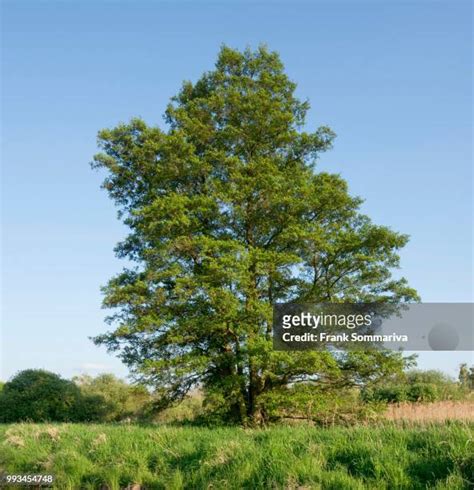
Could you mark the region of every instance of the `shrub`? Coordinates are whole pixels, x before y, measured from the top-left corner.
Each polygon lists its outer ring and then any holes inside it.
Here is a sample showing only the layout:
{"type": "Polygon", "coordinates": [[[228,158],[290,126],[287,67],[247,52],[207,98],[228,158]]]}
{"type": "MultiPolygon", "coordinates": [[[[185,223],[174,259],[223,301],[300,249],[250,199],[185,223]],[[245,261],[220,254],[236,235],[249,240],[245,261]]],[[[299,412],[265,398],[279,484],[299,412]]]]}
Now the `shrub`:
{"type": "Polygon", "coordinates": [[[404,375],[408,384],[422,383],[426,383],[435,385],[439,386],[448,384],[451,385],[455,385],[454,381],[452,380],[450,376],[440,371],[434,370],[426,370],[426,371],[414,369],[409,371],[404,375]]]}
{"type": "Polygon", "coordinates": [[[428,402],[448,400],[459,400],[465,398],[465,392],[459,384],[455,382],[448,376],[441,372],[434,370],[423,371],[417,370],[408,371],[404,376],[389,381],[382,385],[378,385],[364,388],[361,393],[362,399],[367,402],[373,402],[400,403],[405,401],[416,402],[428,402]]]}
{"type": "Polygon", "coordinates": [[[272,398],[268,398],[265,402],[269,408],[268,419],[273,422],[283,421],[287,423],[294,423],[298,421],[304,421],[311,422],[317,425],[326,426],[335,424],[350,425],[376,417],[381,408],[375,400],[370,403],[360,403],[358,390],[352,389],[342,389],[338,392],[318,390],[316,386],[309,384],[302,384],[285,388],[291,395],[284,393],[281,399],[276,398],[277,394],[272,394],[272,398]]]}
{"type": "MultiPolygon", "coordinates": [[[[156,422],[163,423],[199,422],[204,418],[203,401],[203,394],[199,391],[195,391],[183,399],[180,403],[170,407],[156,414],[151,414],[150,419],[156,422]]],[[[206,422],[208,421],[206,417],[206,422]]]]}
{"type": "Polygon", "coordinates": [[[408,387],[407,394],[407,401],[416,402],[432,402],[440,399],[438,389],[436,384],[430,383],[416,383],[408,387]]]}
{"type": "Polygon", "coordinates": [[[97,422],[118,421],[128,417],[138,417],[143,411],[150,398],[148,391],[142,387],[130,385],[110,374],[104,374],[94,378],[87,376],[75,378],[75,382],[63,379],[59,375],[43,370],[30,370],[20,372],[0,388],[0,422],[18,422],[22,421],[43,422],[49,421],[62,422],[97,422]]]}
{"type": "Polygon", "coordinates": [[[110,411],[110,404],[100,395],[85,394],[81,392],[81,394],[76,405],[74,419],[79,422],[101,422],[106,420],[110,411]]]}
{"type": "Polygon", "coordinates": [[[407,400],[407,396],[406,387],[401,385],[389,385],[387,386],[377,387],[373,389],[363,391],[363,397],[364,401],[369,402],[376,402],[399,403],[407,400]]]}
{"type": "Polygon", "coordinates": [[[131,385],[111,374],[102,374],[94,378],[87,375],[80,376],[73,379],[81,392],[82,398],[79,409],[79,416],[84,420],[109,421],[119,421],[128,418],[137,418],[142,414],[146,405],[150,400],[150,394],[143,386],[131,385]]]}
{"type": "Polygon", "coordinates": [[[0,422],[8,422],[31,421],[35,422],[54,421],[71,421],[75,420],[76,407],[80,397],[80,392],[76,385],[70,381],[66,380],[55,374],[44,370],[30,370],[20,372],[4,385],[3,389],[0,393],[0,422]]]}

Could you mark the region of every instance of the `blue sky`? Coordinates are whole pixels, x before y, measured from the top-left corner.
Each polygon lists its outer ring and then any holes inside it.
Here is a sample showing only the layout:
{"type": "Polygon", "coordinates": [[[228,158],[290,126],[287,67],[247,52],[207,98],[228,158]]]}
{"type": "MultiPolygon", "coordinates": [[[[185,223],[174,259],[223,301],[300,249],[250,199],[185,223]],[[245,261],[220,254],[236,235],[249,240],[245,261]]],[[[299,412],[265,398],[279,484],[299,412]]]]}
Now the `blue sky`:
{"type": "MultiPolygon", "coordinates": [[[[319,168],[339,173],[348,180],[351,192],[366,198],[363,209],[378,223],[412,235],[410,243],[402,253],[402,273],[427,302],[472,301],[472,185],[471,2],[462,0],[265,2],[55,1],[2,1],[2,334],[0,379],[6,379],[22,368],[41,367],[69,376],[84,372],[112,371],[123,377],[127,372],[120,362],[87,339],[106,329],[99,288],[122,267],[111,251],[127,230],[116,220],[116,210],[99,186],[103,176],[92,171],[88,164],[96,150],[96,131],[138,115],[149,123],[163,126],[162,114],[169,98],[176,93],[184,79],[196,80],[203,71],[211,69],[222,42],[238,48],[264,43],[280,53],[291,78],[298,83],[298,95],[311,101],[308,129],[327,123],[338,135],[334,150],[322,156],[319,168]]],[[[425,353],[420,356],[420,368],[440,368],[454,375],[460,362],[473,362],[472,353],[425,353]]]]}

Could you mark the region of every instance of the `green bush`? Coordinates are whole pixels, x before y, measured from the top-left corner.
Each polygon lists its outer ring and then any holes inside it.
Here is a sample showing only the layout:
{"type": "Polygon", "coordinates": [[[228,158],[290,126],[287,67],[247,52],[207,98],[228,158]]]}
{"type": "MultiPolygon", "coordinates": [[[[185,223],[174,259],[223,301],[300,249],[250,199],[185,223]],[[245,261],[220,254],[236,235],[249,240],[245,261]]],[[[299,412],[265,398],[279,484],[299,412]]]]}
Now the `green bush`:
{"type": "Polygon", "coordinates": [[[426,370],[426,371],[414,369],[409,371],[405,375],[405,379],[408,384],[423,383],[431,384],[439,386],[446,385],[457,385],[450,376],[440,371],[434,370],[426,370]]]}
{"type": "Polygon", "coordinates": [[[156,414],[151,414],[150,419],[155,422],[162,423],[167,423],[200,422],[206,419],[205,422],[207,422],[209,418],[204,417],[203,400],[202,392],[196,391],[187,396],[178,404],[170,407],[156,414]]]}
{"type": "Polygon", "coordinates": [[[111,374],[102,374],[94,378],[86,374],[72,379],[80,389],[82,397],[78,411],[80,420],[103,421],[119,421],[127,418],[131,418],[135,419],[142,416],[146,406],[151,399],[149,392],[143,386],[131,385],[111,374]]]}
{"type": "Polygon", "coordinates": [[[80,422],[101,422],[107,420],[108,414],[110,410],[110,405],[101,395],[85,394],[81,392],[81,394],[76,405],[74,416],[75,421],[80,422]]]}
{"type": "Polygon", "coordinates": [[[18,422],[22,421],[41,422],[51,421],[60,422],[68,421],[75,422],[102,422],[123,420],[128,417],[135,418],[140,416],[151,397],[145,388],[138,386],[130,385],[110,374],[104,374],[96,377],[82,376],[74,379],[75,382],[63,379],[56,374],[42,370],[26,370],[19,373],[6,383],[0,393],[0,422],[18,422]]]}
{"type": "Polygon", "coordinates": [[[283,422],[291,424],[306,421],[319,426],[328,426],[336,424],[349,425],[375,418],[382,408],[376,400],[362,404],[356,389],[342,389],[337,392],[332,391],[326,392],[310,384],[301,384],[281,389],[282,395],[278,398],[279,393],[275,391],[265,401],[268,411],[268,421],[273,422],[283,422]]]}
{"type": "Polygon", "coordinates": [[[9,422],[30,421],[34,422],[55,421],[74,421],[75,417],[77,404],[80,398],[80,392],[76,385],[70,381],[66,380],[55,374],[44,370],[26,370],[19,373],[6,383],[0,393],[0,422],[9,422]]]}
{"type": "Polygon", "coordinates": [[[407,401],[414,402],[431,402],[439,400],[440,396],[438,388],[436,384],[430,383],[416,383],[408,387],[407,394],[407,401]]]}
{"type": "Polygon", "coordinates": [[[366,402],[377,402],[398,403],[402,402],[407,401],[407,387],[400,385],[390,385],[368,389],[363,390],[362,395],[362,399],[366,402]]]}
{"type": "Polygon", "coordinates": [[[136,418],[140,416],[151,397],[147,390],[143,387],[130,385],[110,374],[99,375],[95,378],[88,376],[75,378],[75,382],[63,379],[59,375],[43,370],[26,370],[17,374],[0,389],[0,422],[18,422],[22,421],[41,422],[51,421],[60,422],[95,422],[118,421],[129,417],[136,418]]]}
{"type": "Polygon", "coordinates": [[[466,394],[465,390],[448,376],[441,372],[433,370],[423,371],[413,370],[406,373],[401,377],[387,381],[384,385],[380,385],[365,387],[361,392],[362,400],[366,402],[384,402],[389,403],[412,402],[431,402],[445,400],[459,400],[465,398],[466,394]]]}

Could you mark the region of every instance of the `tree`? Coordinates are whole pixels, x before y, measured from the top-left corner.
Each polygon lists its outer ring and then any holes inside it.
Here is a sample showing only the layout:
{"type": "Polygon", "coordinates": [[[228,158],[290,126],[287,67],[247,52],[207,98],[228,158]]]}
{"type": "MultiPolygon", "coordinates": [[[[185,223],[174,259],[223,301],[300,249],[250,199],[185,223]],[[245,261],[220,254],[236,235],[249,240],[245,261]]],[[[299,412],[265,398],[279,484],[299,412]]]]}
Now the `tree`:
{"type": "Polygon", "coordinates": [[[320,391],[372,381],[403,368],[405,362],[399,354],[384,352],[335,353],[275,352],[272,348],[272,305],[277,302],[403,302],[417,299],[417,295],[404,279],[392,279],[391,270],[399,265],[398,250],[407,243],[407,236],[375,224],[358,210],[362,199],[350,196],[346,182],[338,175],[314,171],[318,155],[331,148],[335,134],[325,125],[310,133],[302,130],[309,104],[294,97],[295,84],[288,79],[278,55],[263,48],[241,52],[223,46],[214,70],[204,74],[196,83],[186,82],[165,111],[166,131],[137,119],[99,132],[98,141],[102,151],[94,157],[93,166],[108,171],[103,186],[119,208],[119,215],[130,229],[128,237],[115,248],[118,256],[136,263],[108,282],[103,306],[115,309],[108,320],[114,329],[94,339],[119,354],[137,379],[157,388],[163,406],[181,399],[198,384],[204,388],[207,401],[227,419],[245,423],[266,420],[269,406],[290,396],[307,406],[308,396],[321,396],[320,391]],[[298,389],[310,379],[320,390],[298,389]]]}
{"type": "Polygon", "coordinates": [[[366,401],[381,401],[389,403],[409,402],[428,402],[440,400],[457,400],[462,399],[466,396],[459,384],[454,381],[450,376],[440,371],[434,370],[410,370],[410,371],[382,380],[378,384],[362,389],[362,398],[366,401]]]}
{"type": "Polygon", "coordinates": [[[469,390],[474,390],[474,366],[468,368],[468,366],[465,362],[460,365],[458,378],[461,386],[462,387],[469,390]]]}
{"type": "Polygon", "coordinates": [[[414,369],[407,372],[404,377],[409,384],[424,383],[432,384],[440,387],[444,385],[453,385],[454,383],[453,379],[449,375],[438,370],[422,370],[414,369]]]}
{"type": "Polygon", "coordinates": [[[131,385],[111,374],[102,374],[95,377],[84,375],[74,378],[73,381],[79,386],[84,399],[83,404],[85,417],[92,420],[109,421],[118,421],[130,417],[135,417],[141,414],[144,409],[146,404],[150,401],[150,395],[144,387],[131,385]]]}
{"type": "Polygon", "coordinates": [[[0,422],[9,422],[30,421],[34,422],[57,421],[71,421],[75,420],[76,407],[80,396],[79,390],[75,384],[49,371],[31,369],[22,371],[5,384],[0,394],[0,422]]]}

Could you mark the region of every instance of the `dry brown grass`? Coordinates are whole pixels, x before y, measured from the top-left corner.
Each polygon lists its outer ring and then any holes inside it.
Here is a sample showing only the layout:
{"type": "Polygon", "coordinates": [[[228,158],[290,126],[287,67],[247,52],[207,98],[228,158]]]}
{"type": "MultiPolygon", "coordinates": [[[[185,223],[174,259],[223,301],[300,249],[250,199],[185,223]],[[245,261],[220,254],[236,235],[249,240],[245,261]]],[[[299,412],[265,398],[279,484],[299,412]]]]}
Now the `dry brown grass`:
{"type": "Polygon", "coordinates": [[[455,420],[474,421],[474,400],[466,400],[464,401],[443,401],[428,403],[402,403],[389,405],[385,414],[385,418],[389,420],[396,421],[423,422],[440,422],[448,420],[455,420]]]}

